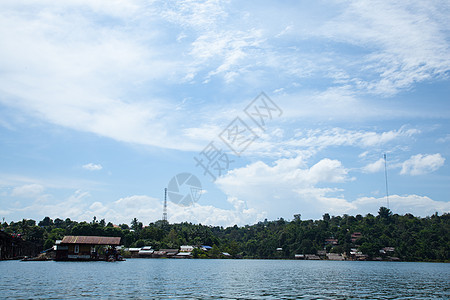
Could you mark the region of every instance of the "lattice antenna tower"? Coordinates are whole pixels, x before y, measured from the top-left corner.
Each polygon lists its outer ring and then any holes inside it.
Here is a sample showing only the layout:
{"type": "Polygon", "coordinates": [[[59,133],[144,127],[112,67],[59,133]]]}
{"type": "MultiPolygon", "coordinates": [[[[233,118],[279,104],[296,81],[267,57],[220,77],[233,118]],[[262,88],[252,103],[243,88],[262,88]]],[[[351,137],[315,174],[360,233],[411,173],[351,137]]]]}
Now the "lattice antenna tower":
{"type": "Polygon", "coordinates": [[[384,154],[384,158],[385,174],[385,178],[386,194],[387,207],[389,210],[389,198],[388,185],[387,168],[387,161],[386,154],[384,154]]]}
{"type": "Polygon", "coordinates": [[[163,216],[163,221],[166,221],[167,223],[167,188],[165,188],[164,191],[164,199],[163,216]]]}

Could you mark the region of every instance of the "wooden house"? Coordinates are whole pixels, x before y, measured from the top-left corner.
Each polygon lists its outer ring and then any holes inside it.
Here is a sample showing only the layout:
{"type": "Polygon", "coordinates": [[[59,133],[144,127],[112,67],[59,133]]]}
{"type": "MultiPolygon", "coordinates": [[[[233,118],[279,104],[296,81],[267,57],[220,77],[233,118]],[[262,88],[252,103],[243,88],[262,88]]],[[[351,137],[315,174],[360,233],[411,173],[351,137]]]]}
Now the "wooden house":
{"type": "Polygon", "coordinates": [[[55,260],[106,260],[111,258],[117,261],[118,255],[115,247],[120,245],[121,241],[121,237],[84,236],[65,236],[60,243],[56,245],[56,256],[55,260]],[[98,248],[104,248],[106,253],[101,256],[98,252],[98,248]]]}

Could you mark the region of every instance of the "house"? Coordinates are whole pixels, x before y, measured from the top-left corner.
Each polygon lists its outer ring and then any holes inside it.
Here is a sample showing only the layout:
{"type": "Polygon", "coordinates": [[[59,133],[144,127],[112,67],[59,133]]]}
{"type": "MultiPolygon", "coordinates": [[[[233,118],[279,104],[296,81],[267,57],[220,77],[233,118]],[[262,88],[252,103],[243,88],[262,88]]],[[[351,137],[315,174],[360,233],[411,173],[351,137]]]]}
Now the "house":
{"type": "Polygon", "coordinates": [[[180,252],[192,252],[194,248],[193,246],[187,245],[183,245],[181,246],[180,247],[180,252]]]}
{"type": "Polygon", "coordinates": [[[9,234],[3,231],[0,231],[0,260],[18,258],[28,256],[32,257],[37,255],[39,253],[38,249],[39,249],[37,245],[31,242],[23,240],[20,234],[9,234]]]}
{"type": "Polygon", "coordinates": [[[204,251],[208,251],[212,249],[212,247],[211,246],[203,245],[201,247],[200,245],[200,249],[204,251]]]}
{"type": "Polygon", "coordinates": [[[300,259],[304,260],[305,259],[305,255],[303,254],[295,254],[294,257],[296,259],[300,259]]]}
{"type": "Polygon", "coordinates": [[[125,251],[130,253],[130,257],[133,258],[138,258],[139,256],[139,250],[140,252],[141,248],[126,248],[125,251]]]}
{"type": "Polygon", "coordinates": [[[191,252],[180,252],[174,256],[176,257],[174,258],[192,258],[192,256],[191,252]]]}
{"type": "Polygon", "coordinates": [[[121,241],[121,237],[84,236],[65,236],[60,243],[56,245],[56,255],[55,260],[105,260],[112,259],[116,260],[120,257],[115,247],[120,245],[121,241]],[[99,249],[106,251],[101,257],[98,252],[99,249]]]}
{"type": "Polygon", "coordinates": [[[383,255],[386,254],[390,253],[390,254],[394,252],[395,250],[395,248],[393,247],[385,247],[381,249],[380,248],[379,253],[383,255]]]}
{"type": "Polygon", "coordinates": [[[342,254],[334,253],[327,253],[326,256],[328,260],[338,261],[342,261],[345,260],[342,254]]]}
{"type": "Polygon", "coordinates": [[[167,257],[167,255],[166,251],[162,251],[158,250],[159,251],[155,251],[152,253],[152,257],[155,258],[167,257]]]}
{"type": "Polygon", "coordinates": [[[351,235],[351,242],[354,243],[360,238],[362,237],[362,236],[361,232],[353,232],[351,235]]]}
{"type": "Polygon", "coordinates": [[[332,238],[328,238],[326,239],[325,240],[325,245],[331,244],[332,245],[337,245],[338,243],[338,239],[332,238]]]}
{"type": "Polygon", "coordinates": [[[138,252],[139,257],[152,257],[153,253],[154,253],[154,251],[151,246],[145,246],[141,248],[138,252]]]}
{"type": "Polygon", "coordinates": [[[368,260],[369,256],[367,254],[359,253],[361,252],[357,253],[356,252],[355,258],[356,256],[356,260],[363,261],[368,260]]]}
{"type": "Polygon", "coordinates": [[[178,254],[178,249],[161,249],[157,251],[155,251],[153,252],[152,257],[156,258],[169,257],[167,258],[176,257],[174,256],[178,254]]]}
{"type": "Polygon", "coordinates": [[[314,254],[306,254],[305,257],[306,260],[320,260],[320,257],[314,254]]]}
{"type": "Polygon", "coordinates": [[[166,253],[166,257],[173,257],[179,253],[179,250],[177,249],[160,249],[161,251],[165,251],[166,253]]]}
{"type": "Polygon", "coordinates": [[[353,260],[366,260],[368,259],[368,255],[366,254],[361,253],[363,252],[356,250],[358,249],[352,248],[351,247],[350,255],[350,259],[353,260]]]}

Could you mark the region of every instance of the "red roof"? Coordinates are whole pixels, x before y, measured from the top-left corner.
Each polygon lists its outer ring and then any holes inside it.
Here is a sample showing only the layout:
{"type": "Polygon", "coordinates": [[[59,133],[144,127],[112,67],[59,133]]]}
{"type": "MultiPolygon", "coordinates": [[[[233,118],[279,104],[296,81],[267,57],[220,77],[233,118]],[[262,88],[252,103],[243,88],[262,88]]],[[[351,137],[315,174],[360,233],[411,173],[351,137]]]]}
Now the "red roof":
{"type": "Polygon", "coordinates": [[[120,243],[121,237],[112,237],[90,236],[65,236],[61,242],[61,244],[85,244],[106,245],[120,245],[120,243]]]}

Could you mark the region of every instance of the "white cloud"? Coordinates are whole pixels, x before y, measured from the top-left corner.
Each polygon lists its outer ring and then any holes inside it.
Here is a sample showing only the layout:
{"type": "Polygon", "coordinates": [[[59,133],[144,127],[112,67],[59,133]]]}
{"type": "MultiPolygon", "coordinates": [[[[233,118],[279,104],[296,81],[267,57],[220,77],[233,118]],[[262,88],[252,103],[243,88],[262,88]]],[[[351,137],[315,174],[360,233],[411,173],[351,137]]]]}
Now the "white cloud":
{"type": "Polygon", "coordinates": [[[37,177],[30,177],[22,175],[13,174],[7,173],[0,173],[0,187],[13,187],[31,185],[37,184],[46,188],[63,189],[77,189],[97,189],[104,184],[102,183],[88,180],[80,179],[76,179],[69,177],[61,176],[60,174],[54,177],[43,176],[37,177]]]}
{"type": "MultiPolygon", "coordinates": [[[[301,213],[304,218],[320,218],[323,213],[327,212],[335,215],[350,214],[365,214],[369,212],[376,214],[380,206],[386,206],[386,200],[382,198],[361,197],[353,201],[345,198],[341,193],[342,189],[335,187],[323,187],[324,184],[337,183],[348,180],[347,171],[338,160],[324,159],[308,169],[301,158],[277,160],[272,167],[260,161],[228,172],[228,174],[217,179],[216,183],[221,190],[229,196],[245,202],[248,207],[264,213],[272,220],[282,216],[288,218],[297,213],[301,213]]],[[[409,212],[417,215],[424,216],[436,212],[448,212],[450,203],[435,201],[427,197],[412,195],[401,196],[390,195],[391,207],[395,213],[404,213],[409,212]]],[[[373,170],[379,166],[375,165],[366,169],[373,170]]],[[[382,159],[378,165],[383,163],[382,159]]]]}
{"type": "Polygon", "coordinates": [[[384,165],[384,159],[381,158],[375,162],[371,163],[367,165],[362,168],[362,171],[366,173],[373,173],[378,172],[383,169],[384,165]]]}
{"type": "MultiPolygon", "coordinates": [[[[308,179],[309,175],[318,172],[310,169],[299,169],[302,164],[301,160],[292,159],[278,162],[272,167],[259,163],[251,165],[246,169],[236,170],[235,174],[240,173],[241,177],[221,178],[220,186],[229,193],[227,201],[232,205],[232,209],[224,209],[198,203],[189,207],[183,207],[168,201],[168,214],[170,223],[189,222],[225,226],[253,224],[265,218],[274,219],[282,216],[287,219],[292,218],[293,214],[301,213],[303,219],[312,218],[316,219],[326,212],[336,215],[349,214],[364,214],[369,213],[376,214],[380,206],[386,206],[386,198],[363,197],[351,202],[336,194],[342,190],[335,188],[319,188],[312,184],[317,182],[317,178],[308,179]],[[258,172],[258,176],[244,176],[253,172],[258,172]],[[290,167],[290,162],[297,167],[290,167]],[[283,180],[274,181],[275,177],[283,180]]],[[[54,218],[69,218],[80,221],[85,220],[91,220],[93,216],[116,224],[123,223],[129,224],[132,218],[136,217],[145,224],[162,219],[163,200],[145,195],[135,195],[121,198],[112,202],[89,201],[90,196],[88,192],[78,190],[64,200],[42,201],[38,198],[30,205],[22,207],[14,207],[0,211],[0,214],[9,215],[16,213],[38,219],[47,216],[54,218]]],[[[435,201],[426,196],[410,195],[390,195],[390,209],[399,214],[410,213],[419,216],[431,215],[435,212],[445,213],[450,211],[450,203],[435,201]]],[[[342,174],[341,166],[332,161],[326,160],[322,163],[330,166],[325,169],[332,173],[342,174]]],[[[335,180],[324,172],[323,182],[335,180]]]]}
{"type": "Polygon", "coordinates": [[[206,63],[212,64],[216,68],[208,72],[207,81],[212,76],[220,74],[224,74],[224,78],[228,83],[232,81],[234,77],[245,71],[248,65],[248,58],[252,56],[253,49],[257,49],[262,42],[261,37],[261,32],[256,30],[252,30],[247,32],[238,31],[212,32],[199,36],[192,44],[192,49],[190,53],[196,61],[196,67],[200,66],[204,67],[206,63]]]}
{"type": "MultiPolygon", "coordinates": [[[[411,213],[416,216],[423,216],[421,217],[429,216],[437,212],[441,213],[446,213],[450,212],[450,203],[432,200],[429,197],[416,195],[389,195],[389,207],[394,213],[401,214],[411,213]]],[[[353,209],[348,211],[347,213],[354,214],[360,213],[361,214],[371,213],[376,215],[380,206],[387,206],[386,199],[387,198],[361,197],[351,203],[356,207],[353,209]]]]}
{"type": "Polygon", "coordinates": [[[4,210],[0,210],[0,216],[4,216],[10,214],[11,212],[12,211],[4,210]]]}
{"type": "MultiPolygon", "coordinates": [[[[339,127],[327,128],[289,130],[289,135],[283,129],[279,129],[279,127],[271,128],[262,133],[258,132],[259,137],[247,148],[243,154],[245,156],[252,156],[257,158],[266,157],[277,158],[301,156],[305,158],[311,157],[319,151],[331,147],[344,146],[348,146],[379,151],[386,145],[395,141],[399,146],[403,142],[411,142],[421,131],[417,129],[409,128],[403,126],[399,129],[379,132],[367,130],[351,130],[339,127]]],[[[362,158],[367,156],[369,152],[366,151],[358,157],[362,158]]],[[[205,134],[210,132],[211,139],[214,138],[213,132],[205,130],[205,134]]],[[[204,131],[199,130],[198,135],[204,131]]]]}
{"type": "Polygon", "coordinates": [[[369,151],[365,151],[361,153],[357,156],[360,158],[363,158],[367,156],[369,153],[369,151]]]}
{"type": "Polygon", "coordinates": [[[289,216],[299,212],[306,216],[313,217],[319,211],[336,212],[353,207],[341,197],[335,195],[342,190],[335,188],[322,188],[316,186],[327,183],[338,183],[350,180],[347,176],[348,172],[338,160],[323,159],[311,167],[307,167],[301,156],[294,158],[276,160],[272,166],[259,161],[246,166],[229,171],[226,175],[217,179],[215,184],[230,198],[234,198],[245,202],[248,207],[265,214],[271,219],[289,216]]]}
{"type": "Polygon", "coordinates": [[[445,159],[438,153],[434,154],[418,154],[413,156],[409,159],[402,163],[402,168],[399,174],[406,175],[421,175],[433,172],[437,170],[444,165],[445,159]]]}
{"type": "Polygon", "coordinates": [[[223,1],[211,0],[201,1],[184,0],[171,3],[165,2],[161,11],[161,14],[168,20],[174,23],[179,24],[183,27],[190,27],[199,30],[209,30],[216,27],[220,20],[224,20],[228,15],[225,9],[225,5],[230,1],[223,1]]]}
{"type": "Polygon", "coordinates": [[[359,63],[363,65],[362,71],[374,75],[373,79],[361,73],[357,78],[352,78],[361,87],[369,91],[389,95],[396,93],[400,89],[408,88],[415,83],[426,80],[435,76],[443,76],[450,67],[450,60],[447,54],[449,50],[449,45],[446,37],[448,21],[445,21],[449,10],[449,6],[437,1],[431,5],[418,1],[399,2],[395,3],[388,1],[378,1],[373,3],[364,3],[356,2],[344,4],[342,14],[326,23],[319,31],[326,37],[330,39],[356,46],[373,49],[370,53],[362,57],[359,63]]]}
{"type": "MultiPolygon", "coordinates": [[[[71,0],[57,3],[47,0],[39,0],[29,4],[4,1],[0,4],[0,37],[3,42],[0,51],[0,104],[18,109],[20,115],[42,119],[50,123],[111,138],[123,142],[184,150],[201,150],[224,129],[219,124],[236,113],[237,94],[229,91],[235,89],[241,94],[263,86],[278,92],[276,101],[284,111],[282,124],[266,132],[247,149],[246,155],[282,158],[271,165],[259,161],[232,171],[217,181],[234,209],[225,210],[199,205],[186,210],[173,209],[172,216],[177,220],[188,218],[222,224],[249,220],[258,215],[291,215],[291,210],[308,211],[342,211],[354,208],[355,204],[344,199],[336,185],[349,180],[348,171],[340,161],[325,158],[309,168],[304,161],[320,150],[335,146],[349,146],[368,149],[415,138],[421,131],[406,126],[395,130],[349,130],[339,127],[299,131],[294,138],[290,131],[302,120],[313,120],[312,124],[351,120],[388,119],[426,115],[422,109],[394,106],[388,101],[366,99],[367,93],[388,96],[413,87],[415,83],[445,77],[450,67],[448,29],[449,6],[440,2],[426,3],[419,1],[398,2],[380,1],[370,4],[336,1],[333,7],[320,16],[313,14],[310,5],[250,4],[243,5],[219,0],[163,2],[71,0]],[[215,92],[213,101],[173,103],[183,89],[189,99],[208,94],[208,80],[215,92]]],[[[147,196],[129,196],[110,204],[98,202],[70,208],[79,217],[94,213],[118,219],[125,218],[127,209],[141,218],[159,218],[161,213],[158,200],[147,196]],[[140,206],[152,202],[153,208],[140,206]]],[[[0,173],[0,184],[15,186],[11,194],[20,198],[43,194],[43,187],[68,186],[87,187],[83,182],[73,183],[59,179],[42,181],[7,178],[0,173]]],[[[417,175],[435,171],[446,161],[440,154],[428,155],[419,154],[402,163],[401,174],[417,175]]],[[[382,168],[382,159],[362,167],[365,172],[376,172],[382,168]]],[[[102,165],[92,163],[82,166],[88,170],[100,170],[102,165]]],[[[15,125],[0,119],[0,125],[11,129],[15,125]]],[[[447,118],[446,111],[434,112],[447,118]]],[[[437,141],[448,142],[448,135],[437,141]]],[[[63,205],[54,208],[61,213],[63,205]]],[[[367,150],[360,157],[367,157],[367,150]]]]}
{"type": "MultiPolygon", "coordinates": [[[[135,217],[145,224],[162,219],[163,205],[162,200],[144,195],[134,195],[118,199],[114,202],[106,203],[96,202],[89,204],[86,202],[83,210],[74,215],[78,219],[83,220],[88,220],[95,216],[99,219],[105,219],[116,224],[123,223],[129,224],[131,220],[135,217]]],[[[169,201],[167,206],[168,210],[168,218],[171,223],[189,222],[225,226],[231,226],[235,224],[243,225],[256,222],[264,218],[265,215],[254,210],[246,208],[243,202],[236,199],[231,198],[228,200],[234,209],[223,209],[208,205],[195,204],[194,206],[183,207],[175,204],[169,201]]]]}
{"type": "MultiPolygon", "coordinates": [[[[277,87],[290,85],[293,79],[315,76],[326,81],[330,78],[336,82],[320,90],[314,90],[300,100],[296,93],[285,97],[286,117],[313,116],[317,118],[343,119],[382,115],[390,109],[381,109],[379,105],[363,103],[357,96],[359,90],[389,90],[411,86],[411,84],[442,73],[449,69],[447,39],[442,38],[446,25],[443,10],[436,4],[424,7],[418,4],[410,5],[416,13],[411,13],[408,5],[376,3],[382,8],[375,17],[366,5],[342,4],[338,12],[332,14],[328,23],[320,18],[326,26],[305,31],[299,25],[313,29],[317,21],[308,19],[311,24],[298,23],[295,12],[308,14],[308,7],[270,6],[275,16],[285,15],[290,18],[278,24],[271,22],[257,22],[252,18],[267,10],[262,6],[247,6],[241,11],[236,9],[231,1],[178,1],[174,3],[128,1],[66,1],[53,5],[50,1],[42,0],[29,5],[17,5],[12,1],[3,2],[0,24],[0,37],[5,42],[0,51],[4,71],[0,76],[1,102],[54,124],[82,131],[91,132],[125,142],[185,150],[201,150],[204,145],[199,133],[207,127],[202,119],[197,120],[197,124],[179,125],[191,111],[175,113],[177,105],[169,99],[162,99],[152,92],[157,89],[159,94],[167,94],[187,78],[194,88],[198,86],[195,79],[212,80],[214,76],[220,76],[230,83],[239,76],[253,89],[262,83],[277,81],[277,87]],[[342,42],[363,48],[365,55],[352,55],[340,66],[340,53],[329,51],[312,54],[301,47],[312,39],[315,43],[342,42]],[[115,26],[111,26],[105,19],[113,18],[115,26]],[[415,38],[403,34],[397,25],[415,38]],[[386,30],[383,22],[394,31],[386,30]],[[177,42],[175,36],[185,36],[177,42]],[[360,21],[368,26],[361,29],[360,21]],[[423,24],[422,19],[432,20],[423,24]],[[401,43],[396,46],[397,38],[401,43]]],[[[367,146],[393,140],[397,132],[386,132],[386,135],[367,136],[359,140],[367,146]]]]}
{"type": "Polygon", "coordinates": [[[343,182],[347,180],[347,175],[348,171],[343,167],[341,162],[337,160],[333,160],[325,158],[320,161],[316,164],[311,167],[308,173],[307,177],[310,181],[314,183],[325,182],[343,182]]]}
{"type": "Polygon", "coordinates": [[[95,171],[102,170],[103,168],[101,164],[88,163],[88,164],[83,165],[82,168],[90,171],[95,171]]]}
{"type": "Polygon", "coordinates": [[[26,184],[28,185],[24,185],[16,187],[12,190],[11,195],[12,196],[16,197],[31,198],[36,197],[42,194],[44,190],[44,186],[37,184],[26,184]]]}
{"type": "Polygon", "coordinates": [[[443,137],[441,137],[438,139],[437,140],[438,143],[445,143],[450,142],[450,134],[448,134],[443,137]]]}
{"type": "MultiPolygon", "coordinates": [[[[70,218],[76,220],[83,215],[87,208],[87,198],[91,195],[85,191],[77,190],[71,195],[65,199],[61,201],[43,201],[39,199],[35,201],[30,205],[22,207],[10,209],[11,213],[18,212],[22,215],[31,216],[40,216],[38,217],[48,216],[52,218],[70,218]]],[[[89,216],[90,217],[83,220],[91,220],[93,216],[89,216]]]]}
{"type": "Polygon", "coordinates": [[[178,117],[168,113],[174,109],[170,102],[152,96],[148,90],[160,80],[167,82],[177,82],[185,73],[180,70],[185,64],[177,62],[176,56],[168,54],[165,46],[158,42],[159,31],[153,25],[146,28],[127,26],[120,26],[121,19],[128,20],[132,12],[137,13],[135,5],[117,2],[110,6],[109,1],[104,7],[73,2],[46,7],[46,0],[29,6],[5,5],[0,17],[0,36],[7,46],[0,48],[0,54],[4,71],[0,76],[1,104],[21,109],[27,114],[61,126],[94,133],[121,141],[135,143],[181,149],[191,149],[195,147],[195,143],[175,138],[167,135],[167,131],[177,126],[171,122],[178,117]],[[107,26],[103,21],[102,14],[119,19],[118,26],[107,26]],[[77,5],[82,8],[95,14],[80,14],[80,9],[72,9],[77,5]],[[133,95],[133,100],[128,99],[131,90],[139,96],[133,95]]]}
{"type": "MultiPolygon", "coordinates": [[[[31,204],[22,206],[13,206],[5,210],[0,210],[0,214],[7,215],[13,215],[17,213],[20,215],[25,215],[29,218],[42,218],[46,216],[53,218],[69,218],[80,221],[86,220],[89,221],[95,216],[99,219],[104,219],[115,224],[124,223],[129,224],[132,219],[136,217],[145,224],[162,219],[163,207],[163,200],[145,195],[134,195],[121,198],[115,201],[108,202],[90,201],[90,193],[85,191],[78,190],[65,199],[61,200],[53,199],[50,201],[39,199],[35,199],[31,204]]],[[[211,205],[204,205],[197,203],[193,206],[185,207],[177,205],[169,201],[168,204],[168,218],[171,223],[189,222],[225,226],[252,224],[265,218],[266,214],[246,207],[245,203],[235,198],[229,198],[228,201],[232,207],[231,209],[224,209],[215,207],[211,205]]]]}
{"type": "Polygon", "coordinates": [[[317,147],[340,146],[357,146],[361,148],[379,146],[385,144],[399,138],[408,138],[421,132],[416,129],[407,129],[403,127],[398,130],[393,130],[379,133],[372,131],[360,131],[348,130],[341,128],[335,128],[322,130],[318,129],[305,132],[301,132],[297,133],[297,138],[291,141],[290,143],[300,146],[307,147],[317,147]]]}

